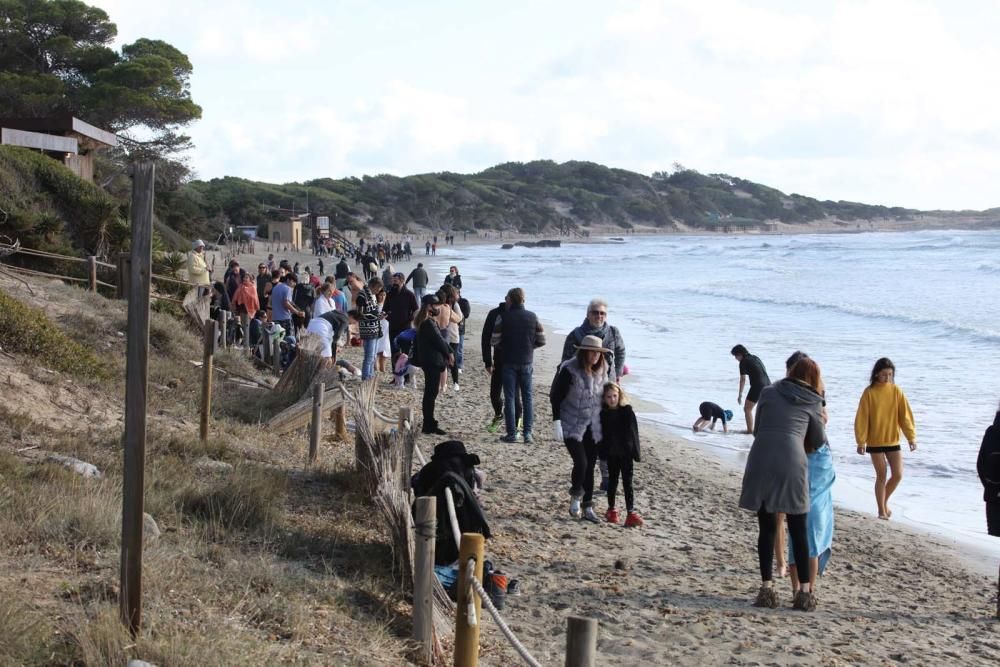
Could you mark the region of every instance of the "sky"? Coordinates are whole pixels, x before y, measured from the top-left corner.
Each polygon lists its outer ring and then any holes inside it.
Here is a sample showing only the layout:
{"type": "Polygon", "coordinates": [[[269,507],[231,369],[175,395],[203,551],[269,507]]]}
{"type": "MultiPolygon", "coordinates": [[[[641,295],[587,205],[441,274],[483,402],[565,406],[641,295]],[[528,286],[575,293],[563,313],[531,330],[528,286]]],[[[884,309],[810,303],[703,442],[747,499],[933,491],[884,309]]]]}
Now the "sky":
{"type": "Polygon", "coordinates": [[[929,209],[981,209],[1000,206],[1000,43],[993,34],[1000,21],[1000,0],[757,1],[709,0],[552,0],[544,2],[289,0],[282,2],[88,0],[106,11],[119,30],[117,46],[142,37],[166,40],[192,60],[191,93],[204,116],[187,130],[197,146],[188,158],[199,179],[231,175],[276,183],[388,173],[401,176],[442,171],[473,173],[502,162],[540,159],[589,161],[649,174],[680,164],[705,173],[726,173],[817,198],[929,209]]]}

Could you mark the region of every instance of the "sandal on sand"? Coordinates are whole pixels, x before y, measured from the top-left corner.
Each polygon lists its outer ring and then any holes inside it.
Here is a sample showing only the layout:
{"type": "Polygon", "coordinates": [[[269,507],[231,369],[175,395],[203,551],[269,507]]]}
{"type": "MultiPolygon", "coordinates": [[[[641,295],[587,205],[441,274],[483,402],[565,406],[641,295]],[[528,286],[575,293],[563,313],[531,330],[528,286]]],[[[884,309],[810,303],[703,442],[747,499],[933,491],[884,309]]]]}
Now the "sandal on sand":
{"type": "Polygon", "coordinates": [[[756,607],[777,608],[779,604],[778,596],[775,590],[771,587],[762,585],[753,604],[756,607]]]}
{"type": "Polygon", "coordinates": [[[800,590],[796,595],[793,604],[793,608],[801,611],[810,612],[816,610],[817,602],[815,595],[811,592],[805,592],[800,590]]]}

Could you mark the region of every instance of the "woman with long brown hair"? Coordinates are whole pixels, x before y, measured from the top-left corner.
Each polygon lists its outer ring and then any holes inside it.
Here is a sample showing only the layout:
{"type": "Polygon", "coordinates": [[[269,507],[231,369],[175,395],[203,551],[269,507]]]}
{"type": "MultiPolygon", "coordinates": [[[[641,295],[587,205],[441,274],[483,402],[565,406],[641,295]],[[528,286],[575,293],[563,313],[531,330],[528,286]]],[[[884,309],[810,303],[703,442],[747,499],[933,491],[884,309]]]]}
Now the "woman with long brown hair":
{"type": "Polygon", "coordinates": [[[876,361],[870,376],[870,384],[862,394],[855,420],[855,434],[859,455],[869,454],[876,474],[875,493],[879,518],[887,520],[892,516],[888,501],[902,479],[903,461],[899,440],[901,430],[907,440],[911,451],[917,450],[915,426],[911,409],[904,393],[894,382],[895,367],[890,359],[883,357],[876,361]],[[887,480],[887,466],[892,473],[887,480]]]}
{"type": "MultiPolygon", "coordinates": [[[[754,438],[746,464],[739,507],[757,513],[759,527],[758,554],[762,584],[753,605],[774,608],[778,606],[778,598],[773,586],[773,553],[778,525],[777,513],[785,513],[796,563],[809,563],[809,547],[807,533],[807,519],[810,503],[807,452],[823,447],[826,437],[822,415],[823,399],[821,393],[822,381],[819,367],[812,359],[804,358],[794,364],[784,379],[762,390],[757,410],[754,438]]],[[[794,608],[811,612],[816,605],[813,589],[814,580],[811,575],[807,580],[801,580],[799,591],[794,600],[794,608]]]]}

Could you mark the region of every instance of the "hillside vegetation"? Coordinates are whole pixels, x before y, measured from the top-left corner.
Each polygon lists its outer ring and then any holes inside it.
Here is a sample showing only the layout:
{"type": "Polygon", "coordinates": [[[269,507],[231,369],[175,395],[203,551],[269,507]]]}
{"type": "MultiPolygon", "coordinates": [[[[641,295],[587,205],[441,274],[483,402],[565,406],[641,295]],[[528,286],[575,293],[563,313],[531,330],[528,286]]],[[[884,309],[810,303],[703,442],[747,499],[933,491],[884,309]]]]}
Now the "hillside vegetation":
{"type": "Polygon", "coordinates": [[[433,229],[502,229],[533,233],[578,230],[593,225],[616,225],[626,229],[636,226],[675,229],[680,225],[708,230],[730,225],[754,226],[769,221],[796,223],[833,219],[845,221],[909,217],[918,211],[846,202],[821,201],[722,174],[705,174],[682,168],[649,176],[588,162],[535,161],[502,164],[475,174],[438,173],[400,177],[385,175],[340,179],[327,178],[281,185],[262,183],[233,177],[191,182],[171,197],[174,209],[160,214],[173,227],[180,229],[204,222],[222,220],[234,225],[261,225],[280,209],[296,208],[330,216],[338,228],[383,227],[397,232],[424,226],[433,229]]]}
{"type": "Polygon", "coordinates": [[[169,315],[154,312],[151,319],[144,508],[148,515],[143,561],[143,632],[133,639],[118,620],[125,350],[126,304],[52,281],[36,280],[30,293],[17,281],[0,275],[0,309],[13,313],[0,321],[0,375],[5,381],[5,399],[0,415],[0,665],[124,665],[133,657],[165,666],[308,664],[400,665],[409,661],[410,605],[393,572],[392,545],[362,485],[356,481],[352,446],[324,441],[315,467],[303,468],[307,440],[304,431],[276,437],[257,424],[258,412],[247,406],[273,402],[266,390],[226,381],[226,372],[264,380],[243,355],[231,350],[218,352],[209,439],[198,440],[201,370],[190,362],[201,358],[201,337],[169,315]],[[96,466],[102,476],[82,476],[63,464],[68,456],[96,466]],[[31,345],[22,339],[41,335],[43,342],[31,345]]]}

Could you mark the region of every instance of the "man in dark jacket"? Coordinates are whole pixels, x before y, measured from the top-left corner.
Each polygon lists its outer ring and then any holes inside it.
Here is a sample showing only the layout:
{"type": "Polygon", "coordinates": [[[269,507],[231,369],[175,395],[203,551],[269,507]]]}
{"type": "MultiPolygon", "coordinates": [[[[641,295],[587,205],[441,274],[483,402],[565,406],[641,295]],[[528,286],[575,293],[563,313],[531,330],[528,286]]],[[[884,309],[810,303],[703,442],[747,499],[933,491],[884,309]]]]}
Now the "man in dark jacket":
{"type": "Polygon", "coordinates": [[[533,421],[533,397],[532,378],[534,349],[545,345],[544,331],[536,315],[524,308],[524,291],[520,288],[513,288],[507,292],[508,309],[503,314],[497,316],[491,341],[493,347],[501,347],[502,378],[504,391],[506,435],[500,440],[509,443],[516,442],[515,399],[516,392],[520,390],[524,411],[524,443],[529,444],[534,442],[532,433],[533,421]]]}
{"type": "Polygon", "coordinates": [[[423,297],[424,297],[429,279],[428,275],[422,263],[418,263],[416,268],[412,270],[404,282],[404,285],[409,283],[412,279],[413,283],[413,290],[417,299],[422,302],[423,297]]]}
{"type": "MultiPolygon", "coordinates": [[[[487,428],[488,432],[495,433],[503,421],[502,376],[501,348],[492,346],[492,339],[495,323],[499,315],[505,312],[507,308],[506,300],[490,310],[486,316],[481,336],[481,350],[486,371],[490,374],[490,401],[494,411],[494,416],[490,424],[487,428]]],[[[515,424],[521,419],[523,414],[521,398],[519,392],[515,398],[515,409],[516,415],[515,424]]]]}
{"type": "Polygon", "coordinates": [[[335,268],[336,287],[342,290],[347,282],[347,278],[351,270],[349,265],[347,262],[346,257],[341,257],[335,268]]]}
{"type": "Polygon", "coordinates": [[[596,336],[602,340],[603,347],[612,351],[605,354],[609,367],[611,380],[617,382],[622,378],[625,361],[625,347],[621,334],[617,328],[607,323],[608,309],[607,303],[603,299],[595,298],[589,304],[584,322],[567,336],[564,345],[561,362],[564,362],[575,355],[577,346],[581,344],[584,337],[590,335],[596,336]]]}
{"type": "Polygon", "coordinates": [[[391,283],[384,303],[383,310],[388,313],[389,335],[392,346],[393,363],[398,353],[398,349],[395,342],[396,337],[411,325],[413,318],[419,307],[416,297],[404,284],[405,279],[404,274],[398,272],[392,275],[391,283]]]}

